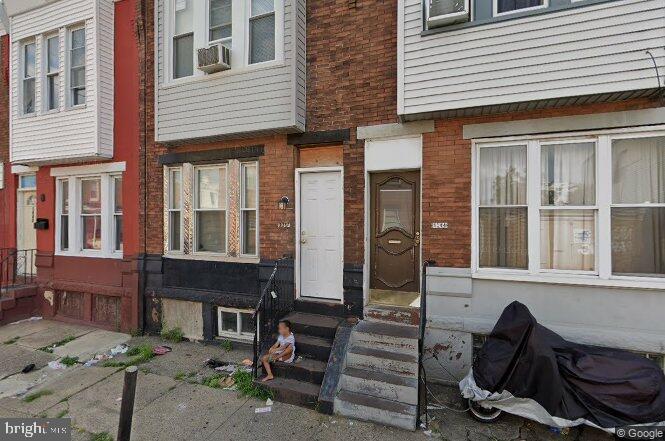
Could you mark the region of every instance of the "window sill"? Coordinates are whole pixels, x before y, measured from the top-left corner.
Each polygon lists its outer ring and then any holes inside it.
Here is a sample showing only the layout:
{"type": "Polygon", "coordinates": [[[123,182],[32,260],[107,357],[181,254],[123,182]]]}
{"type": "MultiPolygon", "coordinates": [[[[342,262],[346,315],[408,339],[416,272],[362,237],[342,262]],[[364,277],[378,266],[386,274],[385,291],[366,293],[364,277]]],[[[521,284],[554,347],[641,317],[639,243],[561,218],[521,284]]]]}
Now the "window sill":
{"type": "Polygon", "coordinates": [[[164,258],[187,260],[210,261],[237,263],[248,263],[257,264],[261,261],[259,257],[234,257],[225,255],[207,254],[185,254],[172,252],[164,255],[164,258]]]}
{"type": "Polygon", "coordinates": [[[480,270],[472,274],[472,279],[521,282],[534,283],[544,283],[565,285],[586,286],[591,286],[611,288],[621,288],[655,290],[661,290],[665,289],[665,278],[662,279],[649,277],[615,277],[608,279],[602,279],[598,276],[565,274],[539,274],[535,275],[517,271],[484,271],[480,270]]]}
{"type": "MultiPolygon", "coordinates": [[[[231,77],[261,70],[288,66],[283,60],[274,60],[271,61],[253,64],[235,68],[210,74],[195,74],[191,76],[175,79],[167,80],[162,83],[160,88],[167,89],[177,87],[184,85],[217,80],[221,78],[231,77]]],[[[195,68],[195,72],[199,72],[198,69],[195,68]]]]}
{"type": "Polygon", "coordinates": [[[77,252],[56,251],[55,254],[56,256],[69,257],[93,258],[106,259],[123,259],[123,253],[120,252],[108,253],[89,251],[83,251],[76,253],[77,252]]]}

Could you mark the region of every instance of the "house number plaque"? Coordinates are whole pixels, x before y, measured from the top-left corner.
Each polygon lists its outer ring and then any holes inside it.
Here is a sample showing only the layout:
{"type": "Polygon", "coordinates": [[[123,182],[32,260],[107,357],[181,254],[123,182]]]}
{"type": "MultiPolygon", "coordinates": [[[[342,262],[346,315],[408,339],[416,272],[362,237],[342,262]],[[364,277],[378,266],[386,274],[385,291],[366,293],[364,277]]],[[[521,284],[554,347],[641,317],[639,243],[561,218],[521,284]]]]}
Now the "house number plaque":
{"type": "Polygon", "coordinates": [[[435,222],[433,223],[432,224],[432,229],[448,229],[449,227],[449,223],[447,222],[435,222]]]}
{"type": "Polygon", "coordinates": [[[291,228],[291,223],[289,222],[279,222],[278,224],[278,228],[283,229],[287,229],[291,228]]]}

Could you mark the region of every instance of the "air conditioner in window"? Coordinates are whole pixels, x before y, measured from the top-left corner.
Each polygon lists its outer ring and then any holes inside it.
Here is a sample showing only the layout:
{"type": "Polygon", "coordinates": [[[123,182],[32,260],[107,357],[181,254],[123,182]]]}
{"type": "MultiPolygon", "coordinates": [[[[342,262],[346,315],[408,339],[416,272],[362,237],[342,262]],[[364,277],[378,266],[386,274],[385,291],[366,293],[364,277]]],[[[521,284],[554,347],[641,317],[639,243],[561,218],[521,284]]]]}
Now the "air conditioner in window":
{"type": "Polygon", "coordinates": [[[218,43],[209,47],[198,49],[198,69],[209,74],[230,69],[231,67],[231,56],[229,48],[220,43],[218,43]]]}
{"type": "Polygon", "coordinates": [[[470,19],[470,0],[425,0],[426,5],[427,23],[428,28],[438,27],[457,23],[468,22],[470,19]]]}

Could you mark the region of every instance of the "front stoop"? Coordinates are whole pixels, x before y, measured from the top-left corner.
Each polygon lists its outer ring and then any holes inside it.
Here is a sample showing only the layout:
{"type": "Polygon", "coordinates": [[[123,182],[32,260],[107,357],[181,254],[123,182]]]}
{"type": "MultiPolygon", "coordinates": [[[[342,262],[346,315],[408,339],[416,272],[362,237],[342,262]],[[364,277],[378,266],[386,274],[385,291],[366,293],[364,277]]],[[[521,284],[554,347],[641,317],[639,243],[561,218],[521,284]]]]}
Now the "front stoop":
{"type": "MultiPolygon", "coordinates": [[[[274,363],[273,368],[274,380],[264,383],[256,381],[273,392],[275,400],[313,409],[319,408],[319,396],[324,379],[334,340],[337,329],[343,319],[340,317],[296,311],[283,318],[291,322],[296,341],[296,360],[292,363],[274,363]]],[[[299,309],[306,309],[301,305],[299,309]]]]}
{"type": "Polygon", "coordinates": [[[416,430],[418,390],[418,327],[365,320],[356,325],[351,333],[350,346],[346,355],[346,363],[342,373],[334,406],[335,412],[344,416],[383,424],[410,430],[416,430]]]}
{"type": "Polygon", "coordinates": [[[0,294],[0,325],[11,323],[20,320],[28,318],[36,314],[38,309],[38,287],[35,285],[22,285],[18,286],[12,286],[3,290],[0,294]]]}

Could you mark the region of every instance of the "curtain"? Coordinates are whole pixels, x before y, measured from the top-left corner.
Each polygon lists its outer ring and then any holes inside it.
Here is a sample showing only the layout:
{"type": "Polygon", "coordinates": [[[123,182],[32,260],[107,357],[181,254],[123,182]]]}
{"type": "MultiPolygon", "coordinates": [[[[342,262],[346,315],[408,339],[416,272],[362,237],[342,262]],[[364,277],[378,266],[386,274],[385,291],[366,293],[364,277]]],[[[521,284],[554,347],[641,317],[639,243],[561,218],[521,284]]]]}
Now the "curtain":
{"type": "Polygon", "coordinates": [[[495,205],[527,205],[527,154],[526,145],[516,146],[494,147],[481,148],[479,156],[480,170],[479,189],[481,206],[495,205]]]}
{"type": "Polygon", "coordinates": [[[575,143],[567,144],[544,145],[541,149],[541,205],[552,205],[584,206],[595,204],[595,143],[575,143]]]}

